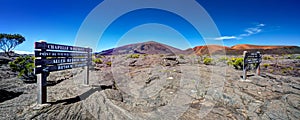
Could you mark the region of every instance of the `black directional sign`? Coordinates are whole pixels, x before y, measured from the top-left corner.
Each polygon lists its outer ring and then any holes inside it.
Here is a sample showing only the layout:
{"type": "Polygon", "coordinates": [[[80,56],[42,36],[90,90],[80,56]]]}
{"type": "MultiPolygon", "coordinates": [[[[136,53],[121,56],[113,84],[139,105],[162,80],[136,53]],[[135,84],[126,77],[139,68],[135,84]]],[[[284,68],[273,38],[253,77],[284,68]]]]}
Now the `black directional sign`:
{"type": "Polygon", "coordinates": [[[88,48],[73,46],[62,45],[49,43],[43,42],[36,42],[35,45],[35,49],[37,49],[35,52],[35,57],[39,57],[35,60],[35,65],[37,66],[36,70],[36,74],[38,74],[44,71],[45,72],[50,72],[57,71],[79,67],[87,66],[90,64],[91,58],[91,50],[93,49],[88,48]],[[52,51],[47,51],[47,50],[51,50],[52,51]]]}
{"type": "Polygon", "coordinates": [[[66,52],[61,52],[45,51],[35,51],[35,57],[84,57],[88,55],[87,53],[82,53],[66,52]]]}
{"type": "Polygon", "coordinates": [[[89,51],[90,53],[92,49],[88,48],[80,47],[73,46],[61,45],[48,43],[42,42],[36,42],[35,45],[35,49],[41,49],[54,50],[69,51],[76,51],[87,52],[89,51]]]}
{"type": "Polygon", "coordinates": [[[260,53],[258,52],[256,53],[246,53],[244,58],[245,60],[244,59],[245,64],[250,64],[261,63],[262,61],[262,57],[260,53]]]}
{"type": "Polygon", "coordinates": [[[258,52],[259,53],[246,53],[245,57],[250,58],[260,58],[261,56],[262,55],[258,52]]]}
{"type": "Polygon", "coordinates": [[[252,64],[261,63],[261,59],[259,58],[256,58],[252,59],[246,59],[245,62],[247,64],[252,64]]]}
{"type": "Polygon", "coordinates": [[[84,84],[88,85],[89,83],[89,68],[91,64],[91,55],[92,49],[88,48],[74,46],[62,45],[54,44],[43,42],[35,42],[35,57],[37,57],[35,61],[35,74],[37,75],[38,91],[38,102],[39,104],[43,104],[47,102],[47,78],[50,72],[59,71],[76,68],[81,67],[85,67],[86,72],[84,80],[84,84]]]}
{"type": "Polygon", "coordinates": [[[247,70],[254,69],[250,67],[252,66],[251,65],[256,67],[254,67],[256,70],[256,74],[259,75],[260,75],[260,64],[262,61],[262,57],[260,52],[259,51],[255,53],[251,53],[246,51],[244,51],[244,56],[243,71],[243,79],[246,80],[247,76],[247,70]]]}
{"type": "MultiPolygon", "coordinates": [[[[41,65],[53,65],[58,64],[71,63],[80,62],[84,62],[88,61],[88,58],[53,58],[51,59],[37,59],[35,60],[35,64],[36,66],[41,65]]],[[[90,58],[89,60],[91,60],[90,58]]]]}
{"type": "Polygon", "coordinates": [[[87,65],[87,63],[82,63],[80,64],[68,64],[58,65],[48,66],[44,68],[41,67],[37,67],[35,73],[38,74],[45,72],[49,72],[58,71],[70,69],[81,67],[83,67],[87,65]]]}

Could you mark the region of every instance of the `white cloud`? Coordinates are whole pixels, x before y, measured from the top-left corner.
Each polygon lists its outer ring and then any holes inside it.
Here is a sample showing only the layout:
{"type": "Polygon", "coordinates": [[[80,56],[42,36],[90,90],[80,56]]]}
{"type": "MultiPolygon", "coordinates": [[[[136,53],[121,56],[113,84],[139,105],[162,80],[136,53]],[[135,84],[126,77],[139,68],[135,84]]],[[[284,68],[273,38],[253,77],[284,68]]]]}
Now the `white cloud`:
{"type": "Polygon", "coordinates": [[[224,36],[220,37],[214,39],[216,40],[224,40],[233,39],[237,39],[237,37],[235,36],[224,36]]]}
{"type": "Polygon", "coordinates": [[[255,26],[257,27],[248,28],[244,31],[247,33],[241,34],[240,33],[240,37],[247,37],[252,35],[257,34],[261,32],[262,32],[262,28],[260,28],[265,26],[265,24],[259,24],[257,25],[255,26]]]}
{"type": "Polygon", "coordinates": [[[266,25],[264,24],[259,24],[256,26],[263,27],[266,25]]]}
{"type": "Polygon", "coordinates": [[[239,35],[233,36],[224,36],[217,38],[213,39],[216,40],[223,40],[236,39],[238,40],[244,38],[244,37],[248,37],[255,34],[261,33],[263,31],[262,27],[267,26],[264,24],[258,24],[254,27],[248,28],[244,30],[245,33],[239,35]]]}
{"type": "Polygon", "coordinates": [[[14,50],[15,53],[20,54],[35,54],[33,52],[25,51],[14,50]]]}

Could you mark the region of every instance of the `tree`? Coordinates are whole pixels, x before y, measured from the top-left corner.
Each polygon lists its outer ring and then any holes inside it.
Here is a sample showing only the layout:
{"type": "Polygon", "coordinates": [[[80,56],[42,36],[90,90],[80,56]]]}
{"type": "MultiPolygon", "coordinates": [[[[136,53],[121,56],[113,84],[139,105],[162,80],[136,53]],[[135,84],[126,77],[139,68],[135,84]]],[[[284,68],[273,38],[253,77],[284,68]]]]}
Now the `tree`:
{"type": "Polygon", "coordinates": [[[25,39],[22,35],[18,34],[8,34],[0,33],[0,49],[4,51],[5,54],[9,57],[10,57],[10,54],[9,53],[18,45],[24,42],[25,40],[25,39]]]}
{"type": "Polygon", "coordinates": [[[27,80],[35,80],[34,68],[35,68],[34,63],[34,59],[36,58],[29,56],[21,56],[17,57],[14,61],[8,63],[10,67],[13,71],[18,72],[19,72],[18,76],[27,80]]]}

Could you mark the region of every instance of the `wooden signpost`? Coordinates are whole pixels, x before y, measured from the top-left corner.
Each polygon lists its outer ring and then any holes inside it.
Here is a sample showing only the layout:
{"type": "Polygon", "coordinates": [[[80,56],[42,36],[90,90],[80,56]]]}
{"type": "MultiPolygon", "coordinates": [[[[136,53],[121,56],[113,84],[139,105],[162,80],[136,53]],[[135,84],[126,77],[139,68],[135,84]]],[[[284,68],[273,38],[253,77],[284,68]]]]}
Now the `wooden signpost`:
{"type": "Polygon", "coordinates": [[[244,52],[243,57],[244,55],[243,70],[243,79],[246,80],[247,76],[247,70],[251,64],[255,65],[255,67],[254,67],[256,70],[256,75],[260,75],[260,64],[262,61],[262,57],[260,53],[261,52],[252,53],[245,51],[244,52]]]}
{"type": "Polygon", "coordinates": [[[52,72],[64,70],[81,67],[85,67],[86,71],[86,75],[84,79],[84,84],[88,85],[89,83],[89,66],[91,63],[91,57],[92,49],[88,48],[73,46],[62,45],[54,44],[43,42],[35,42],[35,58],[36,56],[35,64],[36,68],[35,69],[35,74],[37,75],[38,89],[38,102],[39,104],[43,104],[47,102],[47,78],[50,72],[52,72]]]}

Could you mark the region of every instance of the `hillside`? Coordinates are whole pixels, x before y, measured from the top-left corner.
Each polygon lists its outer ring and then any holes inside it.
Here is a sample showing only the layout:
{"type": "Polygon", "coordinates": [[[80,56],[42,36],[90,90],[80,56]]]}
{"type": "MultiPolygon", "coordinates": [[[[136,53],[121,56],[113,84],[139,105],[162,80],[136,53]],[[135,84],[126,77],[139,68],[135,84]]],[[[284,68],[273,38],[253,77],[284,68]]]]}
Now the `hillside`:
{"type": "Polygon", "coordinates": [[[262,46],[256,45],[243,44],[241,45],[237,45],[230,47],[232,48],[228,50],[227,49],[226,54],[241,54],[244,52],[242,51],[247,51],[254,52],[259,51],[264,54],[295,54],[299,54],[300,52],[300,47],[296,46],[276,46],[260,45],[262,46]]]}
{"type": "Polygon", "coordinates": [[[198,55],[206,54],[215,53],[221,52],[224,53],[224,51],[230,50],[230,48],[225,46],[213,45],[209,45],[205,46],[197,46],[193,48],[195,54],[198,55]]]}
{"type": "Polygon", "coordinates": [[[257,45],[243,44],[239,44],[241,45],[236,45],[231,47],[231,49],[237,50],[241,50],[254,49],[264,49],[262,50],[271,49],[285,49],[283,48],[288,49],[295,48],[298,46],[273,46],[261,45],[257,45]]]}
{"type": "Polygon", "coordinates": [[[168,54],[172,55],[177,54],[194,54],[198,55],[209,54],[217,54],[226,52],[226,54],[241,55],[245,50],[248,51],[254,52],[259,51],[264,54],[300,54],[300,47],[296,46],[275,46],[261,45],[263,46],[245,44],[237,45],[230,47],[215,45],[195,46],[197,47],[186,49],[188,50],[181,50],[177,48],[157,42],[151,41],[148,42],[132,44],[127,45],[103,51],[96,54],[105,55],[110,55],[131,54],[168,54]]]}
{"type": "Polygon", "coordinates": [[[214,54],[219,54],[217,53],[225,49],[226,54],[231,55],[239,55],[243,54],[243,51],[247,51],[254,52],[259,51],[264,54],[299,54],[300,52],[300,47],[296,46],[266,46],[268,45],[261,46],[257,45],[241,44],[242,45],[237,45],[230,47],[214,45],[202,46],[197,46],[193,48],[194,52],[198,55],[209,54],[209,53],[214,54]]]}
{"type": "Polygon", "coordinates": [[[152,41],[147,42],[132,44],[127,45],[111,49],[103,51],[97,54],[104,55],[112,55],[129,54],[136,54],[134,53],[141,54],[183,54],[186,52],[184,51],[167,45],[152,41]]]}

